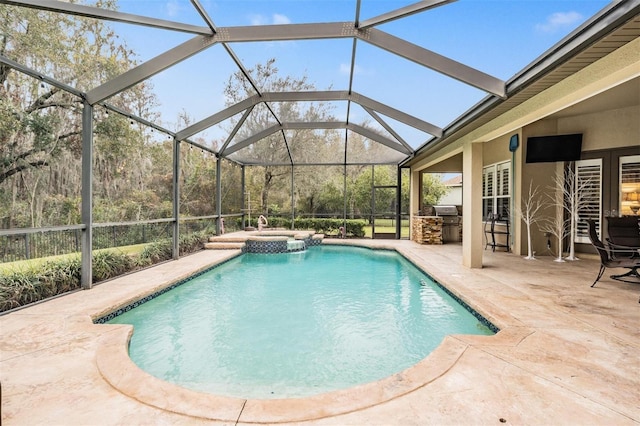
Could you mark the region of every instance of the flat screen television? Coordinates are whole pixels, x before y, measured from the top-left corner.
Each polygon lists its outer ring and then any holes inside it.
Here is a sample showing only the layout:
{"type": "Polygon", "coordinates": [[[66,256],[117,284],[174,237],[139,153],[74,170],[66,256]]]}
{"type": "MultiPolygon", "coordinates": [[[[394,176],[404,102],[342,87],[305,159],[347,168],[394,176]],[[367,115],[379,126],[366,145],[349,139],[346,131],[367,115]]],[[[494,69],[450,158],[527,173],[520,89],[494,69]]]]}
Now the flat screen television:
{"type": "Polygon", "coordinates": [[[559,135],[532,137],[527,138],[526,163],[552,162],[567,161],[576,161],[580,159],[582,142],[582,134],[569,134],[565,135],[559,135]]]}

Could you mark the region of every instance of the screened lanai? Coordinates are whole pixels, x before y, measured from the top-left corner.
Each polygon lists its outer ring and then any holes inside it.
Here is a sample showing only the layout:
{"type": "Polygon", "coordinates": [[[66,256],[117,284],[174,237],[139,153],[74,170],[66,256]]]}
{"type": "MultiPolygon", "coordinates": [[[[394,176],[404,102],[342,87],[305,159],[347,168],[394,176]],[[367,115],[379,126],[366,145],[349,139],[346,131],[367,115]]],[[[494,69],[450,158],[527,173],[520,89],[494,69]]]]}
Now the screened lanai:
{"type": "MultiPolygon", "coordinates": [[[[519,37],[504,37],[499,46],[487,46],[484,37],[441,35],[452,28],[466,26],[469,35],[517,27],[517,22],[504,22],[496,10],[465,1],[382,1],[364,0],[319,2],[205,1],[110,1],[82,2],[1,0],[3,45],[0,53],[4,98],[3,177],[12,185],[3,195],[8,207],[3,216],[2,237],[30,250],[28,238],[47,232],[66,232],[82,255],[83,287],[91,286],[91,253],[118,227],[141,227],[140,233],[158,232],[173,239],[172,257],[178,257],[180,236],[199,224],[214,223],[216,230],[242,228],[260,214],[289,217],[320,216],[342,219],[392,216],[398,239],[403,215],[408,213],[407,171],[400,168],[421,146],[442,135],[443,128],[475,103],[487,97],[505,98],[505,79],[532,59],[532,54],[515,49],[519,37]]],[[[536,48],[541,52],[555,40],[541,40],[536,48]]]]}

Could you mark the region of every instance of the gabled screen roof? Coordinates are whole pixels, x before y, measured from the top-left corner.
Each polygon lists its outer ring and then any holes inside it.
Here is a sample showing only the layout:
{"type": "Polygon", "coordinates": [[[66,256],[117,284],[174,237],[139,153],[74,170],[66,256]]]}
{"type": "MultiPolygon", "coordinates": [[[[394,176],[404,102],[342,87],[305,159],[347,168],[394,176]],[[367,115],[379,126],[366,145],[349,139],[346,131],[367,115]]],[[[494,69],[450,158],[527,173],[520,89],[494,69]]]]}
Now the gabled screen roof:
{"type": "MultiPolygon", "coordinates": [[[[608,2],[601,0],[590,2],[568,1],[562,5],[570,11],[539,2],[429,0],[414,2],[387,0],[264,1],[260,0],[233,1],[175,0],[164,2],[148,0],[103,1],[79,3],[32,0],[0,1],[15,10],[36,10],[25,20],[43,21],[53,14],[64,14],[77,25],[102,25],[116,40],[102,49],[112,48],[113,65],[96,56],[86,58],[88,72],[97,74],[92,80],[62,78],[58,69],[38,69],[37,62],[23,63],[20,56],[3,58],[5,63],[14,60],[19,69],[77,91],[91,104],[104,105],[143,123],[150,122],[187,143],[197,138],[198,143],[220,156],[244,164],[398,164],[412,156],[417,148],[433,137],[440,137],[445,126],[485,96],[506,97],[505,79],[608,2]],[[121,99],[135,97],[142,85],[154,95],[147,109],[120,111],[121,99]],[[560,27],[559,33],[549,35],[554,28],[543,25],[560,27]],[[571,20],[570,25],[561,26],[562,19],[571,20]],[[527,43],[528,52],[517,44],[527,43]]],[[[83,40],[90,45],[99,46],[98,40],[83,40]]]]}

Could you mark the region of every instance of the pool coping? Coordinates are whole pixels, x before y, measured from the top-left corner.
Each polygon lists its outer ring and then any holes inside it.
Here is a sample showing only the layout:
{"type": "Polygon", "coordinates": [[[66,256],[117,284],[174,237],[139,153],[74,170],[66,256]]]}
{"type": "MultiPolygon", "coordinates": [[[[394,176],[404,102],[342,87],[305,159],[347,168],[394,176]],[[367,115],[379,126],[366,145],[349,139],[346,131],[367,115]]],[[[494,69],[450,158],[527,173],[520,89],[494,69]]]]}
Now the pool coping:
{"type": "MultiPolygon", "coordinates": [[[[140,369],[129,357],[127,347],[134,328],[129,325],[116,325],[106,324],[101,326],[113,328],[101,337],[96,352],[96,364],[103,378],[116,389],[126,395],[150,406],[196,418],[228,422],[259,423],[282,423],[314,420],[359,411],[400,397],[425,386],[447,373],[465,352],[470,344],[454,335],[448,336],[431,354],[413,366],[393,375],[371,383],[303,398],[269,399],[244,399],[211,394],[190,390],[155,377],[140,369]]],[[[489,336],[472,336],[476,342],[488,344],[515,345],[530,333],[521,329],[519,334],[506,333],[489,336]]]]}
{"type": "MultiPolygon", "coordinates": [[[[392,246],[441,282],[502,329],[493,337],[458,335],[448,337],[442,347],[465,348],[451,366],[438,366],[437,353],[425,359],[443,375],[424,373],[416,389],[403,394],[395,388],[376,400],[387,400],[366,408],[358,409],[364,401],[355,387],[352,394],[341,394],[345,401],[333,411],[316,411],[317,420],[304,421],[309,425],[378,424],[474,424],[478,423],[545,424],[639,424],[640,380],[637,376],[639,340],[638,285],[617,282],[605,276],[594,289],[590,286],[599,269],[599,258],[582,255],[579,262],[558,263],[548,256],[532,261],[510,253],[484,251],[483,268],[471,269],[461,265],[461,245],[452,244],[432,246],[403,241],[346,239],[340,242],[376,248],[392,246]],[[344,415],[331,415],[340,409],[344,415]]],[[[0,380],[2,384],[2,422],[9,424],[213,424],[250,424],[285,423],[293,406],[299,414],[301,402],[290,398],[264,406],[260,400],[213,403],[230,421],[224,422],[197,417],[200,404],[213,404],[208,396],[200,400],[180,400],[199,396],[174,393],[174,389],[148,388],[154,393],[164,392],[165,401],[157,401],[161,409],[137,399],[141,391],[132,389],[130,396],[113,387],[97,368],[97,349],[106,333],[127,333],[116,325],[96,325],[90,316],[116,308],[126,300],[133,300],[241,252],[237,250],[206,250],[111,280],[86,291],[77,291],[0,317],[0,380]]]]}
{"type": "MultiPolygon", "coordinates": [[[[104,324],[119,310],[124,312],[147,300],[172,289],[209,270],[238,257],[242,252],[211,264],[197,271],[193,275],[160,285],[151,292],[146,292],[137,300],[130,299],[106,314],[104,310],[91,316],[93,323],[110,329],[101,336],[96,349],[96,365],[103,378],[114,388],[123,394],[143,403],[160,409],[197,418],[227,422],[264,423],[282,423],[314,420],[359,411],[403,396],[427,385],[442,376],[454,366],[472,342],[487,345],[516,345],[531,332],[524,328],[506,332],[493,320],[485,316],[478,308],[467,303],[464,298],[444,285],[436,277],[432,277],[436,284],[474,314],[478,314],[499,331],[493,335],[447,335],[442,343],[426,357],[414,365],[397,373],[374,382],[302,398],[264,399],[247,399],[211,394],[188,389],[155,377],[141,369],[130,359],[128,352],[129,341],[133,333],[133,327],[125,324],[104,324]]],[[[406,254],[392,245],[371,246],[360,242],[348,242],[337,240],[322,244],[352,246],[376,250],[387,250],[396,252],[428,276],[432,276],[406,254]]]]}

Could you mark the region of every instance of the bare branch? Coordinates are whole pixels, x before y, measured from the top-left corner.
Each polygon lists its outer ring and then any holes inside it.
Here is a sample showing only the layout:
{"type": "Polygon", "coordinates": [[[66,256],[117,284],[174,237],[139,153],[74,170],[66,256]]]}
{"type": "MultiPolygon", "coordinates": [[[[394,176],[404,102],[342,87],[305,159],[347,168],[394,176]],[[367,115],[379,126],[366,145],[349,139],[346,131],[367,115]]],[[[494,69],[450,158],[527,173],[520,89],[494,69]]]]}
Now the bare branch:
{"type": "Polygon", "coordinates": [[[44,93],[34,100],[30,106],[25,109],[25,114],[29,114],[41,108],[42,105],[44,105],[46,101],[61,90],[55,87],[51,87],[51,89],[44,93]]]}
{"type": "Polygon", "coordinates": [[[28,113],[35,112],[35,111],[50,108],[70,108],[78,105],[82,102],[79,100],[77,100],[70,103],[68,102],[58,102],[44,103],[35,107],[32,103],[32,109],[31,111],[27,111],[28,113]]]}
{"type": "Polygon", "coordinates": [[[526,225],[527,231],[528,255],[524,259],[535,259],[535,254],[533,251],[531,233],[531,225],[538,222],[541,219],[539,214],[541,210],[549,206],[548,202],[540,197],[540,191],[537,185],[534,189],[532,179],[530,182],[528,193],[522,200],[522,207],[516,206],[516,213],[520,215],[523,221],[526,225]]]}
{"type": "Polygon", "coordinates": [[[24,170],[28,168],[35,168],[45,166],[49,164],[45,160],[41,160],[37,161],[31,162],[24,164],[22,164],[6,171],[0,174],[0,183],[7,179],[13,175],[19,173],[24,170]]]}
{"type": "Polygon", "coordinates": [[[65,139],[73,136],[77,136],[82,134],[82,132],[80,131],[72,131],[74,132],[69,132],[58,136],[58,139],[65,139]]]}

